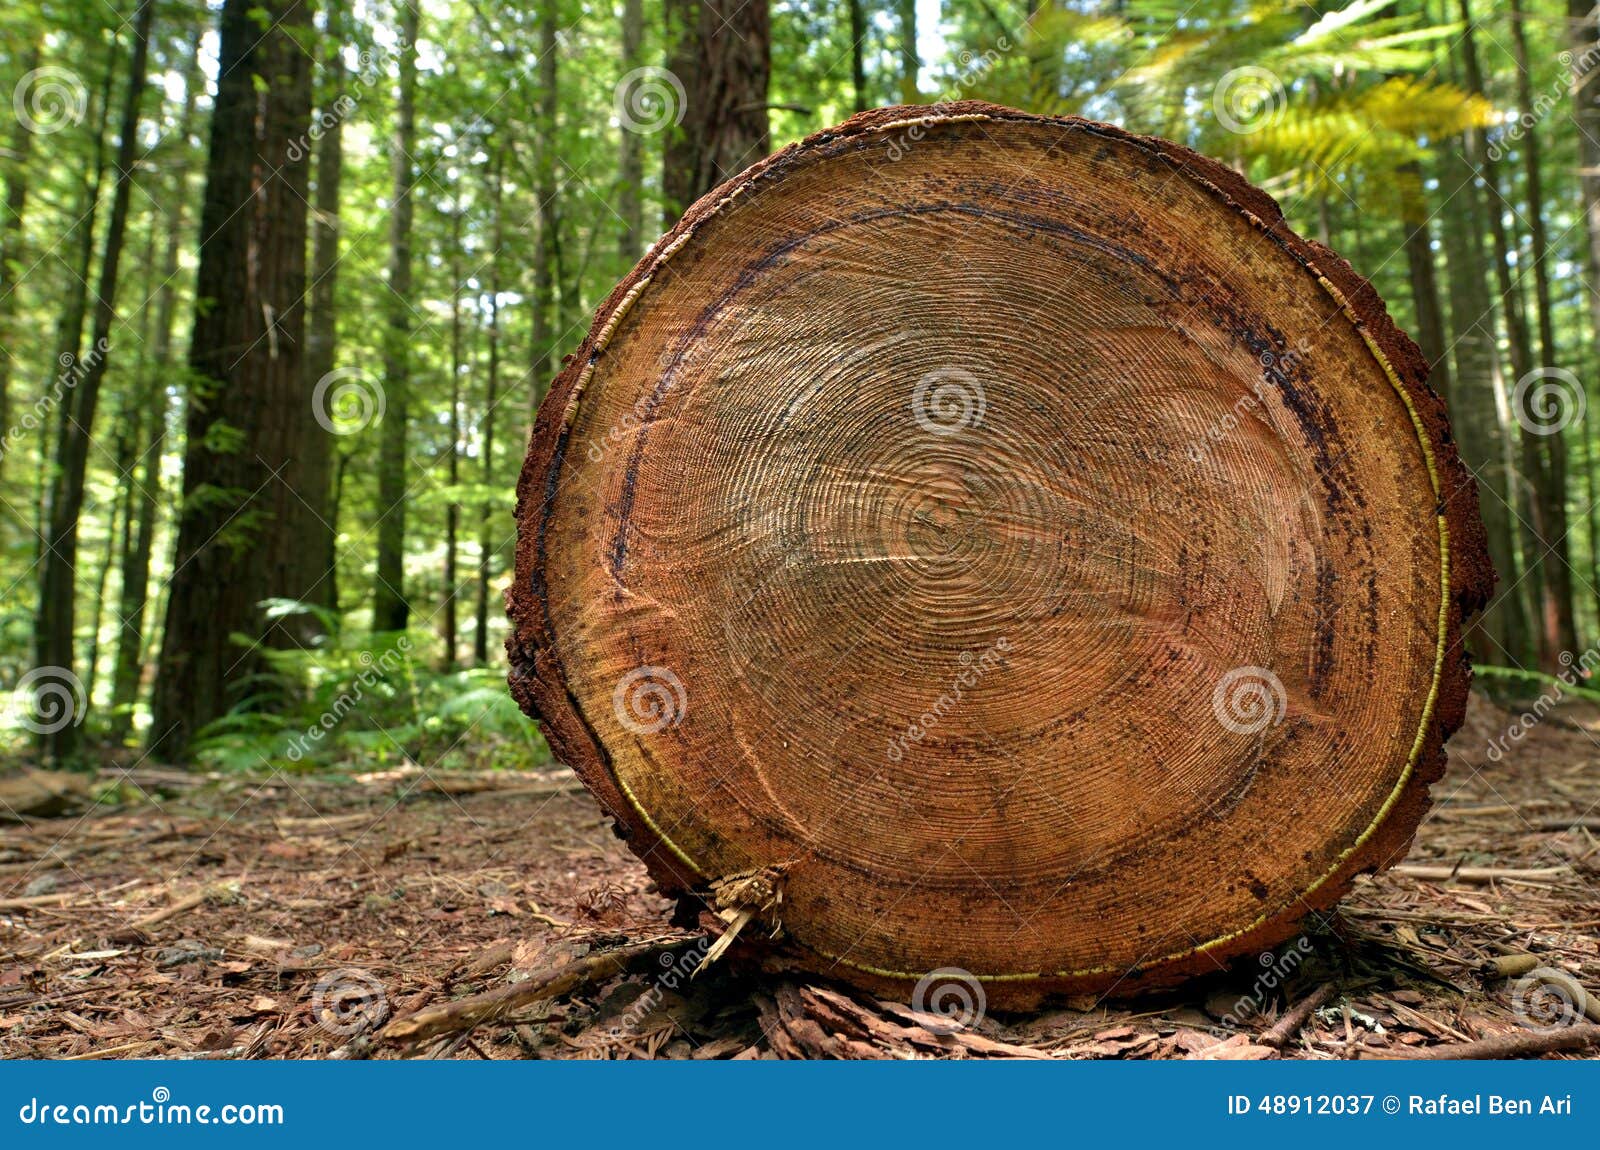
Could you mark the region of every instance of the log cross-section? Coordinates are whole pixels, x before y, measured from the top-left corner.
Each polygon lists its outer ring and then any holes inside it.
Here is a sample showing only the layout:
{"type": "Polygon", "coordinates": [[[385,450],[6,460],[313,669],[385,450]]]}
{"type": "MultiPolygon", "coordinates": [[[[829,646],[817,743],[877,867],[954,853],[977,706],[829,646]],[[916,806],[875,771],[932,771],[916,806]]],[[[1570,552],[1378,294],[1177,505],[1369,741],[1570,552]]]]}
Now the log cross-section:
{"type": "Polygon", "coordinates": [[[875,110],[778,153],[701,199],[613,292],[541,409],[520,488],[516,579],[511,591],[513,688],[667,892],[702,898],[791,963],[906,998],[950,968],[994,1002],[1025,1003],[1048,992],[1157,986],[1280,942],[1363,873],[1399,861],[1444,765],[1443,740],[1461,723],[1469,677],[1460,626],[1492,588],[1476,498],[1419,355],[1368,284],[1334,253],[1291,232],[1274,202],[1228,169],[1178,146],[1083,120],[1038,118],[981,103],[875,110]],[[714,892],[735,875],[760,875],[765,906],[720,907],[714,892]]]}

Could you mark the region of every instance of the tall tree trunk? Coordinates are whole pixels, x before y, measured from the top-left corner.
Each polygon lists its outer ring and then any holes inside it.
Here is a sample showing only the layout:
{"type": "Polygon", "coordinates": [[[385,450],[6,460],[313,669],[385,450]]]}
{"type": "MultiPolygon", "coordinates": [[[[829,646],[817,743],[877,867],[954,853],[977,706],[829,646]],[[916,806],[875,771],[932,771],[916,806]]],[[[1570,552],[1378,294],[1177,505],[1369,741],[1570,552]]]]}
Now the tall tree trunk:
{"type": "Polygon", "coordinates": [[[1404,245],[1416,322],[1418,343],[1431,368],[1430,383],[1439,394],[1448,398],[1450,373],[1446,349],[1443,314],[1439,293],[1429,213],[1423,192],[1424,184],[1420,165],[1413,164],[1398,174],[1403,186],[1403,225],[1406,236],[1404,245]]]}
{"type": "MultiPolygon", "coordinates": [[[[342,0],[330,0],[326,6],[326,34],[320,66],[321,137],[316,141],[315,194],[311,225],[312,249],[305,369],[310,391],[335,371],[337,348],[336,288],[340,253],[340,206],[343,162],[342,129],[347,72],[344,57],[347,35],[342,0]]],[[[330,507],[333,457],[333,436],[319,420],[304,462],[307,501],[312,512],[312,532],[306,543],[317,577],[306,601],[335,613],[338,606],[334,576],[337,546],[330,507]]]]}
{"type": "MultiPolygon", "coordinates": [[[[619,238],[619,253],[622,265],[630,267],[641,256],[643,244],[643,217],[642,198],[643,176],[643,140],[640,133],[626,123],[622,124],[619,163],[619,189],[617,210],[622,222],[619,238]]],[[[642,67],[642,47],[644,24],[642,0],[623,0],[621,27],[622,66],[626,74],[642,67]]]]}
{"type": "Polygon", "coordinates": [[[533,257],[534,271],[529,372],[529,411],[535,414],[552,373],[555,314],[555,291],[560,229],[557,204],[555,165],[559,75],[557,35],[559,20],[557,0],[542,0],[539,10],[539,42],[537,68],[540,94],[538,108],[539,127],[535,158],[536,233],[533,257]]]}
{"type": "Polygon", "coordinates": [[[1443,193],[1452,196],[1452,209],[1440,213],[1453,359],[1450,408],[1463,459],[1476,478],[1489,547],[1500,581],[1485,613],[1469,628],[1468,641],[1480,661],[1521,665],[1531,636],[1527,581],[1522,578],[1513,508],[1517,497],[1514,438],[1499,399],[1503,393],[1492,296],[1482,270],[1489,257],[1484,245],[1484,212],[1464,140],[1456,140],[1442,152],[1440,177],[1443,193]]]}
{"type": "MultiPolygon", "coordinates": [[[[1585,294],[1589,310],[1593,355],[1600,356],[1600,6],[1592,0],[1568,0],[1568,33],[1574,60],[1572,71],[1580,191],[1585,237],[1584,254],[1585,276],[1589,289],[1585,294]]],[[[1600,523],[1596,523],[1595,473],[1600,467],[1600,456],[1592,435],[1584,438],[1586,486],[1589,497],[1590,584],[1596,597],[1595,610],[1600,617],[1600,523]]],[[[1600,389],[1590,379],[1591,411],[1600,401],[1600,389]]]]}
{"type": "Polygon", "coordinates": [[[864,44],[867,34],[864,0],[850,0],[850,20],[853,110],[858,113],[868,108],[868,98],[866,88],[865,55],[864,44]]]}
{"type": "MultiPolygon", "coordinates": [[[[502,193],[503,189],[503,151],[496,147],[489,169],[491,226],[487,317],[488,337],[488,360],[485,381],[485,399],[481,438],[481,481],[485,490],[492,489],[495,477],[494,464],[496,409],[499,402],[500,344],[499,294],[501,285],[500,256],[503,243],[502,193]]],[[[489,593],[494,543],[491,506],[486,502],[480,511],[479,546],[474,624],[473,657],[475,665],[484,666],[488,661],[488,639],[489,593]]]]}
{"type": "Polygon", "coordinates": [[[442,609],[443,668],[447,673],[456,670],[458,643],[458,537],[460,508],[455,496],[459,480],[461,424],[461,381],[464,370],[461,293],[465,278],[462,260],[462,222],[465,212],[458,185],[451,211],[452,240],[451,251],[452,282],[450,356],[450,386],[448,466],[448,481],[451,493],[446,513],[445,567],[444,571],[445,599],[442,609]]]}
{"type": "Polygon", "coordinates": [[[382,430],[377,489],[378,539],[373,604],[373,628],[377,631],[402,631],[408,626],[409,608],[404,589],[404,567],[409,379],[410,300],[412,288],[411,230],[414,208],[413,197],[415,133],[416,51],[419,0],[402,0],[400,8],[399,83],[393,144],[386,327],[383,356],[386,409],[382,430]]]}
{"type": "Polygon", "coordinates": [[[905,104],[915,104],[920,102],[919,80],[920,76],[920,56],[917,43],[917,22],[915,0],[897,0],[897,7],[900,36],[900,103],[905,104]]]}
{"type": "MultiPolygon", "coordinates": [[[[1512,248],[1503,217],[1509,205],[1502,191],[1496,155],[1487,147],[1481,131],[1468,134],[1486,191],[1495,276],[1516,385],[1512,394],[1521,435],[1521,459],[1525,488],[1519,501],[1524,509],[1524,547],[1528,568],[1540,593],[1537,617],[1538,660],[1541,667],[1550,673],[1560,669],[1559,655],[1576,647],[1565,523],[1564,493],[1554,489],[1545,436],[1529,430],[1540,423],[1525,401],[1538,390],[1529,386],[1534,364],[1522,297],[1513,278],[1512,248]]],[[[1468,90],[1482,97],[1487,91],[1477,54],[1470,0],[1458,0],[1463,27],[1461,47],[1468,90]]]]}
{"type": "MultiPolygon", "coordinates": [[[[115,184],[99,273],[92,330],[93,342],[80,380],[71,392],[60,423],[56,449],[56,469],[50,491],[46,543],[41,557],[40,602],[36,634],[37,666],[42,669],[41,684],[73,676],[78,538],[84,498],[90,440],[100,391],[109,357],[120,261],[128,217],[134,166],[139,154],[138,130],[139,110],[145,83],[154,0],[140,0],[134,23],[129,73],[119,125],[115,184]]],[[[72,722],[46,724],[41,739],[44,754],[58,762],[70,757],[76,749],[82,715],[72,722]]]]}
{"type": "Polygon", "coordinates": [[[769,151],[768,89],[771,67],[769,0],[667,0],[669,42],[668,67],[684,82],[687,94],[682,130],[670,134],[664,150],[663,181],[666,226],[670,227],[695,199],[761,158],[769,151]]]}
{"type": "Polygon", "coordinates": [[[315,421],[303,371],[308,169],[303,148],[293,147],[309,133],[312,71],[299,42],[311,42],[310,10],[302,0],[225,0],[221,13],[217,91],[213,106],[190,356],[182,507],[152,708],[151,751],[172,758],[184,758],[198,730],[236,706],[260,702],[242,696],[259,665],[259,641],[268,629],[259,604],[270,597],[302,597],[307,587],[297,584],[308,532],[305,505],[299,498],[300,452],[315,421]]]}
{"type": "MultiPolygon", "coordinates": [[[[1554,333],[1554,312],[1549,270],[1550,249],[1545,218],[1543,167],[1533,99],[1523,0],[1510,0],[1510,24],[1516,71],[1517,104],[1522,122],[1530,126],[1519,142],[1525,182],[1526,207],[1541,362],[1546,369],[1560,367],[1560,357],[1554,333]]],[[[1568,458],[1565,426],[1543,437],[1547,465],[1544,516],[1553,539],[1556,562],[1550,565],[1558,612],[1559,651],[1575,657],[1579,653],[1567,508],[1568,458]]]]}
{"type": "Polygon", "coordinates": [[[141,405],[149,422],[141,449],[141,467],[136,514],[130,517],[130,541],[124,550],[118,607],[120,623],[113,671],[110,734],[115,743],[125,743],[130,735],[148,643],[149,581],[163,482],[162,461],[166,451],[168,404],[181,249],[187,228],[188,180],[190,168],[190,140],[195,128],[197,102],[204,79],[200,65],[203,31],[193,43],[184,74],[184,103],[175,133],[176,139],[168,197],[165,245],[159,266],[160,278],[148,376],[140,382],[141,405]]]}
{"type": "MultiPolygon", "coordinates": [[[[33,138],[27,117],[14,117],[15,125],[11,150],[4,167],[5,190],[4,219],[0,226],[0,437],[9,437],[13,427],[10,411],[10,385],[13,357],[12,318],[19,304],[18,282],[24,266],[25,215],[29,189],[28,168],[33,138]]],[[[22,68],[26,74],[38,68],[41,52],[36,40],[22,57],[22,68]]],[[[0,438],[0,478],[4,473],[4,464],[11,445],[7,438],[0,438]]]]}

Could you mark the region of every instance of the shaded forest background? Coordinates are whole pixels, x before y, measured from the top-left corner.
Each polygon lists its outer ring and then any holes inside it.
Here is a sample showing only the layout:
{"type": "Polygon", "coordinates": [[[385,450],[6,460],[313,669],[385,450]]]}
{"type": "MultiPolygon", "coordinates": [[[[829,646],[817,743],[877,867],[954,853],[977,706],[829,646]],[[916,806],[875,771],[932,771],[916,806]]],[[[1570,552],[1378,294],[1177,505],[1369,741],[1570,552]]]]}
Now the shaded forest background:
{"type": "Polygon", "coordinates": [[[0,407],[0,749],[15,757],[69,764],[93,755],[299,771],[348,763],[523,764],[548,755],[503,688],[501,597],[513,544],[512,493],[533,410],[607,292],[692,199],[775,148],[874,105],[982,98],[1041,112],[1078,113],[1181,141],[1235,165],[1279,198],[1292,225],[1332,246],[1372,280],[1428,356],[1479,491],[1501,588],[1469,640],[1490,684],[1515,692],[1552,675],[1576,693],[1600,657],[1600,462],[1593,433],[1600,314],[1600,16],[1587,0],[1374,0],[1309,4],[1240,0],[623,0],[602,5],[565,0],[223,0],[21,0],[0,13],[0,407]]]}

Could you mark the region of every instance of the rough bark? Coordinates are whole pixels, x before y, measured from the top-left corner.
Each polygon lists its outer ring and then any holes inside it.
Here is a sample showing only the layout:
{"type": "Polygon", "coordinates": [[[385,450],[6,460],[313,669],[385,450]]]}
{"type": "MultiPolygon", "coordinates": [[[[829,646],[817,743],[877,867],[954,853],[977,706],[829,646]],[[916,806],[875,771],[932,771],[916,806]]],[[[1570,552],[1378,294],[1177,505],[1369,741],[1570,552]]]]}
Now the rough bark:
{"type": "Polygon", "coordinates": [[[731,922],[758,921],[789,962],[904,996],[942,967],[978,978],[991,1004],[1024,1004],[1047,992],[1156,986],[1277,943],[1366,872],[1399,861],[1444,767],[1443,740],[1462,723],[1469,678],[1460,627],[1493,588],[1476,501],[1420,354],[1344,260],[1289,231],[1275,202],[1227,168],[1178,146],[1097,124],[964,103],[871,111],[765,161],[702,199],[614,291],[541,412],[519,488],[517,572],[510,591],[512,691],[599,800],[662,888],[731,922]],[[882,152],[915,124],[916,140],[892,166],[882,152]]]}
{"type": "Polygon", "coordinates": [[[664,151],[663,186],[666,225],[670,227],[691,202],[765,155],[770,146],[767,102],[771,64],[769,0],[666,0],[669,40],[668,67],[685,86],[686,96],[683,123],[669,135],[664,151]]]}
{"type": "Polygon", "coordinates": [[[236,706],[257,704],[244,693],[259,666],[258,645],[269,629],[259,605],[268,598],[301,598],[308,589],[298,578],[308,527],[299,488],[301,449],[314,418],[302,365],[305,317],[308,165],[302,142],[309,131],[311,74],[309,60],[293,38],[309,36],[311,13],[299,0],[226,0],[220,16],[219,76],[208,149],[185,425],[183,496],[152,708],[151,753],[181,760],[200,729],[236,706]]]}
{"type": "Polygon", "coordinates": [[[416,49],[419,21],[417,0],[404,0],[399,9],[399,76],[391,161],[391,194],[384,346],[383,350],[385,411],[382,424],[377,489],[377,557],[373,597],[373,626],[375,631],[403,631],[409,621],[409,605],[405,592],[404,554],[406,534],[407,454],[410,377],[410,339],[414,165],[417,70],[416,49]]]}

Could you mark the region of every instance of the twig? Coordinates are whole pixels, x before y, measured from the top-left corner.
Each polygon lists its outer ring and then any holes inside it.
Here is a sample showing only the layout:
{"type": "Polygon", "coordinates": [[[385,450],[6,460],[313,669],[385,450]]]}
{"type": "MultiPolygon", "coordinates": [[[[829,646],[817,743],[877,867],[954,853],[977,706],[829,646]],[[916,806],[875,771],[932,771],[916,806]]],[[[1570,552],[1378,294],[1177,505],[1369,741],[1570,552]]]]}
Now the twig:
{"type": "Polygon", "coordinates": [[[182,898],[130,924],[130,928],[141,931],[166,921],[201,905],[210,898],[229,889],[230,885],[229,881],[222,881],[197,888],[182,898]]]}
{"type": "Polygon", "coordinates": [[[1571,868],[1565,865],[1541,868],[1512,868],[1453,866],[1416,864],[1405,864],[1392,868],[1392,873],[1427,881],[1491,882],[1496,881],[1536,881],[1557,878],[1569,873],[1571,868]]]}
{"type": "Polygon", "coordinates": [[[1290,1009],[1260,1037],[1259,1044],[1276,1048],[1281,1048],[1296,1036],[1312,1013],[1325,1004],[1335,991],[1336,987],[1331,981],[1319,986],[1308,996],[1290,1009]]]}
{"type": "Polygon", "coordinates": [[[1403,1053],[1366,1053],[1367,1057],[1397,1060],[1444,1060],[1467,1059],[1482,1060],[1527,1057],[1556,1052],[1574,1052],[1600,1042],[1600,1025],[1585,1023],[1547,1031],[1527,1031],[1498,1035],[1477,1041],[1437,1046],[1407,1051],[1403,1053]]]}

